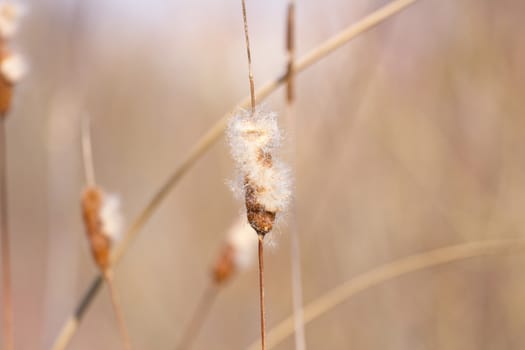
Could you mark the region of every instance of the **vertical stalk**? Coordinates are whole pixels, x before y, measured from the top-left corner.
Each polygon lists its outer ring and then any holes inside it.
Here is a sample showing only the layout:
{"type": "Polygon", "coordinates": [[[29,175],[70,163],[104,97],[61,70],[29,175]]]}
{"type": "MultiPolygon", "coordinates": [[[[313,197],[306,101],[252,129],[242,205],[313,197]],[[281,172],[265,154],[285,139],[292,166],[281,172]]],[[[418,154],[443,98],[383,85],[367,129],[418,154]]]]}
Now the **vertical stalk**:
{"type": "Polygon", "coordinates": [[[4,116],[0,116],[0,205],[1,234],[2,256],[2,284],[3,324],[3,347],[7,350],[14,350],[13,320],[12,293],[11,275],[10,244],[8,228],[7,177],[7,148],[5,122],[4,116]]]}
{"type": "Polygon", "coordinates": [[[246,10],[246,5],[245,0],[242,0],[242,10],[244,26],[245,37],[247,54],[248,66],[249,75],[250,91],[251,107],[252,113],[254,113],[256,104],[255,95],[254,80],[253,76],[252,65],[250,45],[249,39],[248,26],[246,10]]]}
{"type": "MultiPolygon", "coordinates": [[[[258,247],[259,273],[259,283],[260,305],[260,315],[261,337],[262,350],[265,350],[266,346],[266,327],[265,314],[264,291],[264,252],[263,243],[264,235],[258,233],[258,240],[259,238],[258,247]]],[[[250,99],[252,116],[255,112],[256,103],[254,83],[249,36],[246,6],[246,0],[241,0],[242,4],[242,11],[246,46],[250,88],[250,99]]]]}
{"type": "Polygon", "coordinates": [[[93,158],[92,149],[91,134],[90,125],[90,120],[88,115],[84,115],[81,121],[81,139],[83,162],[85,178],[87,186],[94,186],[96,182],[95,181],[95,175],[93,158]]]}
{"type": "Polygon", "coordinates": [[[110,294],[112,305],[116,316],[120,334],[123,344],[123,348],[126,350],[131,350],[131,343],[129,335],[127,328],[125,324],[121,303],[115,288],[114,283],[112,271],[108,269],[103,274],[105,280],[110,294]]]}
{"type": "Polygon", "coordinates": [[[266,326],[265,307],[264,284],[264,246],[263,242],[264,236],[259,234],[258,237],[259,241],[258,242],[258,251],[259,273],[259,283],[260,305],[260,314],[261,336],[261,342],[262,350],[266,350],[266,326]]]}
{"type": "MultiPolygon", "coordinates": [[[[305,350],[306,346],[304,326],[303,301],[302,290],[301,261],[300,242],[296,217],[296,210],[295,203],[292,204],[292,221],[290,227],[291,239],[290,248],[292,295],[295,336],[295,350],[305,350]]],[[[287,60],[286,83],[286,114],[290,129],[290,136],[292,150],[293,166],[295,169],[296,152],[295,141],[296,129],[295,106],[295,60],[296,56],[295,35],[295,0],[289,0],[287,11],[286,26],[286,42],[287,60]]]]}

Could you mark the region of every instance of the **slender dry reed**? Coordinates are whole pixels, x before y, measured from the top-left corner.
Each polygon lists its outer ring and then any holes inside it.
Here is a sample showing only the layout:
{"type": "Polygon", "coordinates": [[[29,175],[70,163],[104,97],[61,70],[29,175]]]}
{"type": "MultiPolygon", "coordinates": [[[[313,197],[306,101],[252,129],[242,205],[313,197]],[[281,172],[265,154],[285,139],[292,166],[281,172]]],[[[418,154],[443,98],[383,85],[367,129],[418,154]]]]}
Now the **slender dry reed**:
{"type": "Polygon", "coordinates": [[[250,46],[248,26],[246,6],[245,0],[241,0],[242,4],[242,10],[244,29],[246,48],[247,54],[248,70],[250,90],[250,97],[251,107],[252,113],[254,113],[256,104],[255,93],[254,80],[253,76],[252,63],[250,46]]]}
{"type": "Polygon", "coordinates": [[[7,350],[14,350],[13,324],[12,289],[11,282],[10,245],[8,226],[8,214],[7,191],[7,148],[5,124],[5,120],[4,116],[0,116],[0,203],[1,236],[2,254],[2,295],[3,317],[2,336],[3,334],[3,348],[7,350]]]}
{"type": "MultiPolygon", "coordinates": [[[[303,301],[300,242],[298,228],[296,208],[294,199],[293,202],[290,223],[290,249],[291,271],[292,296],[295,331],[295,350],[306,350],[306,344],[303,317],[303,301]]],[[[287,57],[286,78],[286,116],[289,126],[289,135],[292,158],[292,167],[295,168],[297,155],[295,143],[296,131],[295,95],[295,70],[294,68],[296,56],[296,24],[295,15],[296,5],[295,0],[290,0],[287,7],[285,40],[287,57]]]]}
{"type": "MultiPolygon", "coordinates": [[[[264,285],[264,247],[263,240],[265,234],[258,231],[258,239],[259,283],[260,317],[261,340],[262,350],[265,350],[266,329],[265,312],[264,285]]],[[[256,102],[254,82],[252,67],[249,37],[248,24],[246,10],[246,4],[245,0],[241,0],[244,28],[246,46],[248,66],[249,76],[250,92],[251,110],[252,116],[255,114],[256,102]]],[[[247,203],[248,215],[250,215],[249,202],[248,193],[246,203],[247,203]]]]}
{"type": "MultiPolygon", "coordinates": [[[[387,281],[413,272],[453,262],[481,256],[496,255],[511,253],[525,253],[525,240],[521,239],[512,240],[490,240],[464,243],[436,249],[402,258],[375,268],[356,276],[315,299],[304,307],[304,322],[307,324],[357,294],[387,281]]],[[[294,319],[293,315],[280,322],[268,332],[268,350],[277,346],[294,332],[294,319]]],[[[246,350],[258,350],[258,341],[254,341],[246,350]]]]}
{"type": "Polygon", "coordinates": [[[14,85],[25,75],[25,66],[21,57],[12,51],[9,47],[9,41],[17,31],[21,8],[15,4],[3,1],[0,5],[0,148],[0,234],[2,274],[2,295],[3,317],[2,327],[3,349],[8,350],[14,350],[13,304],[13,293],[12,288],[10,238],[8,217],[7,162],[7,141],[6,120],[12,104],[14,85]]]}
{"type": "Polygon", "coordinates": [[[246,217],[238,217],[230,228],[226,239],[220,250],[219,254],[211,268],[210,280],[199,300],[196,308],[184,329],[181,337],[176,347],[177,350],[189,349],[197,337],[213,305],[220,290],[239,272],[246,270],[253,265],[256,250],[257,240],[250,225],[246,221],[246,217]]]}
{"type": "Polygon", "coordinates": [[[259,234],[258,239],[258,255],[259,277],[260,313],[261,337],[261,346],[262,350],[266,350],[266,315],[265,311],[264,284],[264,257],[263,250],[264,244],[263,242],[264,236],[259,234]]]}
{"type": "Polygon", "coordinates": [[[88,115],[85,115],[81,121],[81,135],[82,157],[82,162],[84,169],[84,174],[87,187],[88,186],[95,186],[96,182],[93,157],[91,139],[92,141],[91,132],[90,119],[88,115]]]}
{"type": "Polygon", "coordinates": [[[131,341],[125,323],[122,308],[114,282],[110,258],[110,251],[112,242],[112,238],[117,233],[111,233],[107,221],[110,219],[104,213],[108,200],[103,192],[96,186],[89,120],[87,116],[83,119],[81,127],[82,135],[81,139],[82,145],[82,153],[86,185],[82,198],[82,207],[84,222],[93,257],[95,262],[101,273],[107,285],[124,349],[131,350],[131,341]]]}
{"type": "MultiPolygon", "coordinates": [[[[182,178],[222,135],[226,127],[231,113],[241,108],[250,106],[251,95],[242,100],[213,125],[207,131],[194,145],[176,168],[147,203],[143,210],[139,213],[126,233],[121,243],[112,251],[111,258],[113,264],[119,261],[136,236],[152,216],[168,195],[172,191],[182,178]]],[[[380,8],[356,23],[351,25],[333,37],[324,42],[296,61],[295,67],[295,74],[299,73],[325,57],[354,38],[374,27],[418,1],[419,0],[393,0],[392,2],[380,8]]],[[[84,293],[73,312],[62,326],[55,340],[51,350],[61,350],[65,348],[78,328],[80,322],[99,291],[103,281],[102,276],[97,275],[84,293]]],[[[266,83],[255,92],[259,99],[263,99],[279,88],[286,80],[286,73],[266,83]]]]}
{"type": "Polygon", "coordinates": [[[124,349],[128,350],[132,349],[130,337],[126,326],[123,313],[123,309],[114,283],[113,274],[111,269],[107,269],[103,271],[103,275],[109,290],[112,306],[114,310],[118,325],[120,334],[124,349]]]}
{"type": "Polygon", "coordinates": [[[286,31],[285,35],[286,39],[287,64],[286,75],[286,99],[287,105],[291,107],[293,105],[295,98],[295,85],[294,74],[295,72],[294,65],[296,53],[295,43],[296,41],[295,34],[296,32],[295,27],[296,23],[295,18],[295,0],[289,0],[287,9],[286,24],[286,31]]]}

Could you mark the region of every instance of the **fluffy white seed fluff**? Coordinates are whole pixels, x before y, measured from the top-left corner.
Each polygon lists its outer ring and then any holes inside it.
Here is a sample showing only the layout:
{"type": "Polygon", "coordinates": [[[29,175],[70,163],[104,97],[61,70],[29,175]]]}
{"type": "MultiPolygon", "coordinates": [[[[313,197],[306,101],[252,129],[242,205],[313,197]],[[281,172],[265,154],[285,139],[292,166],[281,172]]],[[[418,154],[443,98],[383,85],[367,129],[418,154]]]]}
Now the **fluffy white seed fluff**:
{"type": "Polygon", "coordinates": [[[235,222],[230,229],[228,234],[227,243],[233,248],[234,254],[235,267],[239,270],[245,270],[252,266],[256,260],[258,240],[257,236],[252,228],[247,221],[245,216],[240,216],[235,222]]]}
{"type": "Polygon", "coordinates": [[[11,1],[0,1],[0,36],[4,39],[9,39],[13,37],[16,33],[18,29],[19,20],[21,16],[25,13],[25,7],[18,3],[11,1]]]}
{"type": "Polygon", "coordinates": [[[100,216],[102,224],[102,229],[105,234],[109,237],[112,242],[117,242],[122,238],[123,230],[123,217],[121,212],[121,208],[120,199],[117,195],[111,194],[104,194],[103,200],[102,207],[100,211],[100,216]]]}
{"type": "Polygon", "coordinates": [[[19,82],[25,75],[27,71],[27,64],[25,60],[21,55],[15,54],[11,54],[3,59],[0,64],[0,72],[4,78],[8,81],[13,84],[19,82]]]}
{"type": "Polygon", "coordinates": [[[239,189],[234,188],[234,192],[239,192],[244,196],[244,179],[247,178],[251,185],[258,188],[258,202],[271,212],[277,212],[285,210],[290,200],[291,195],[290,184],[290,173],[288,169],[277,157],[276,152],[281,142],[281,136],[277,121],[277,113],[269,112],[257,108],[254,114],[249,111],[241,110],[231,118],[227,132],[232,156],[236,163],[240,178],[238,182],[242,184],[239,189]],[[262,157],[265,153],[272,156],[272,166],[266,165],[262,157]]]}

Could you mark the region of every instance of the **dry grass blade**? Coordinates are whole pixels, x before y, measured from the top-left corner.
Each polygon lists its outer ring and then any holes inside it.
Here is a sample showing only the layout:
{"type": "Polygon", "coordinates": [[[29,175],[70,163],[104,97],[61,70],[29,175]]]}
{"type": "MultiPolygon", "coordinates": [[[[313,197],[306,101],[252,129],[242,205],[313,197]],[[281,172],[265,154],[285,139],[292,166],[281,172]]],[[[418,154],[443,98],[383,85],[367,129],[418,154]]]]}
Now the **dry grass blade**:
{"type": "Polygon", "coordinates": [[[350,26],[308,53],[296,62],[295,72],[299,72],[303,70],[340,47],[347,42],[362,33],[370,29],[404,9],[418,1],[419,0],[396,0],[398,1],[393,1],[368,15],[356,23],[350,26]]]}
{"type": "Polygon", "coordinates": [[[7,189],[7,148],[5,124],[5,119],[0,116],[0,206],[1,235],[2,257],[2,285],[3,325],[2,330],[3,340],[3,348],[7,350],[14,350],[13,321],[12,298],[11,270],[10,257],[10,244],[8,228],[7,189]]]}
{"type": "MultiPolygon", "coordinates": [[[[220,119],[201,137],[172,174],[151,199],[143,210],[133,222],[122,242],[113,250],[112,259],[114,263],[118,262],[138,233],[150,218],[169,193],[194,164],[222,135],[226,127],[228,119],[233,111],[250,106],[251,100],[249,95],[243,99],[230,111],[220,119]]],[[[395,0],[357,22],[311,51],[297,62],[295,66],[295,73],[301,72],[359,35],[386,20],[419,0],[395,0]]],[[[76,312],[70,316],[61,329],[52,349],[57,350],[64,349],[75,332],[85,311],[99,291],[101,276],[96,276],[76,308],[76,312]]],[[[257,90],[256,94],[261,101],[282,85],[286,80],[286,73],[274,80],[268,82],[257,90]]]]}
{"type": "MultiPolygon", "coordinates": [[[[304,308],[304,320],[306,324],[339,305],[358,293],[392,279],[413,272],[457,261],[475,257],[508,253],[513,252],[523,252],[525,248],[525,240],[490,240],[485,241],[465,243],[437,249],[403,258],[370,270],[351,279],[308,304],[304,308]]],[[[294,321],[292,315],[271,329],[268,334],[268,349],[274,348],[294,332],[294,321]]],[[[258,349],[258,342],[254,342],[246,349],[253,350],[258,349]]]]}

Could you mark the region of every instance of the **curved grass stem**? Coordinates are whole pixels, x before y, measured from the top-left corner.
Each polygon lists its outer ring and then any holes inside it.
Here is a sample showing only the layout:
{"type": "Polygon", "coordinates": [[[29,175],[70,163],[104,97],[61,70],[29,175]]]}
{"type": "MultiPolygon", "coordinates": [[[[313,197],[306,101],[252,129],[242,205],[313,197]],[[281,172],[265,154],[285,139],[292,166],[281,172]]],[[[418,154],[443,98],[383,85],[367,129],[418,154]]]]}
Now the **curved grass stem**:
{"type": "MultiPolygon", "coordinates": [[[[388,263],[356,276],[324,294],[308,304],[304,308],[304,322],[307,324],[359,293],[393,279],[410,273],[453,262],[481,256],[503,254],[513,252],[525,253],[525,240],[491,240],[458,244],[413,255],[388,263]]],[[[294,319],[292,315],[279,323],[268,332],[267,350],[274,348],[294,332],[294,319]]],[[[248,346],[246,350],[257,350],[259,345],[257,340],[248,346]]]]}

